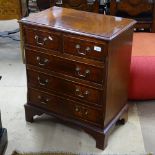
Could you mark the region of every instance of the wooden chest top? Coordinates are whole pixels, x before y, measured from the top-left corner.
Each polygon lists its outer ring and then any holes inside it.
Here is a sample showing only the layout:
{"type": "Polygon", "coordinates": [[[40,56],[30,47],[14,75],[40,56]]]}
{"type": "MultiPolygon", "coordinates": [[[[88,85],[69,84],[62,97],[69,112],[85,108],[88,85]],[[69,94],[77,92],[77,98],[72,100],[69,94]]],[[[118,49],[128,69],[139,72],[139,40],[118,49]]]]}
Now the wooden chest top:
{"type": "Polygon", "coordinates": [[[48,28],[52,28],[57,30],[78,34],[83,35],[100,39],[109,40],[111,40],[124,31],[135,24],[135,21],[131,19],[128,19],[100,14],[87,12],[70,9],[59,7],[53,7],[51,8],[46,10],[38,13],[37,14],[33,14],[26,18],[24,18],[19,22],[30,24],[43,26],[48,28]]]}

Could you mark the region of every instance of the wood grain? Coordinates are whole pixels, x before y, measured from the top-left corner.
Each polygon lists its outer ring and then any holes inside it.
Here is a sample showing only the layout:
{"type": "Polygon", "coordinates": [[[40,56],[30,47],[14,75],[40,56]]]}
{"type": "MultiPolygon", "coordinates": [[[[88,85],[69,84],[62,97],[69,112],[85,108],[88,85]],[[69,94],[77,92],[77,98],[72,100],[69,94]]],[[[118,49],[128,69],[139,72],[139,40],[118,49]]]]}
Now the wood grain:
{"type": "Polygon", "coordinates": [[[26,58],[27,80],[28,92],[27,99],[27,103],[25,106],[25,111],[26,121],[33,122],[33,116],[45,113],[54,116],[61,122],[65,122],[66,125],[70,124],[74,124],[83,129],[96,139],[96,147],[103,150],[107,145],[108,137],[111,131],[115,126],[116,124],[125,122],[128,109],[127,100],[131,53],[133,29],[135,21],[129,19],[119,18],[91,13],[81,12],[76,10],[56,7],[54,7],[24,19],[23,18],[20,22],[23,28],[25,51],[26,58]],[[48,39],[49,35],[52,39],[52,41],[48,39]],[[96,22],[92,24],[95,18],[96,22]],[[36,39],[36,35],[40,37],[36,39]]]}

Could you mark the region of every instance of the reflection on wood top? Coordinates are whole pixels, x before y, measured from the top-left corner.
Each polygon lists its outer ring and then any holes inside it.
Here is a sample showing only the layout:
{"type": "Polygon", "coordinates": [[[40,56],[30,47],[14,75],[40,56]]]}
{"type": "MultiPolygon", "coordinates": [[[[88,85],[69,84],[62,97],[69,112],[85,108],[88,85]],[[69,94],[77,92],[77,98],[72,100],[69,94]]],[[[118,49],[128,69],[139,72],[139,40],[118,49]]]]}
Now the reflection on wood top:
{"type": "Polygon", "coordinates": [[[101,39],[110,40],[117,36],[118,35],[123,31],[134,25],[136,23],[134,20],[130,19],[126,19],[118,17],[110,16],[94,13],[65,8],[59,7],[53,7],[51,8],[46,10],[38,13],[33,14],[26,18],[24,18],[19,22],[24,23],[36,25],[41,25],[45,27],[52,28],[69,32],[73,32],[77,34],[80,34],[97,38],[101,39]]]}

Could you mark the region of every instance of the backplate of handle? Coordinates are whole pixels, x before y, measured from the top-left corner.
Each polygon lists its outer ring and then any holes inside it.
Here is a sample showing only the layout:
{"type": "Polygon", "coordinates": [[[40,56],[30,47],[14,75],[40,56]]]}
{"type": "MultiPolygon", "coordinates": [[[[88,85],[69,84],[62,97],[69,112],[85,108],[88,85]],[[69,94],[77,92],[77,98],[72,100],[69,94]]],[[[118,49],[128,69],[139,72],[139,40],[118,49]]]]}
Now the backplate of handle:
{"type": "Polygon", "coordinates": [[[85,47],[87,48],[83,51],[80,51],[80,47],[81,48],[79,44],[76,44],[75,48],[76,48],[78,54],[81,55],[86,56],[89,51],[90,53],[91,49],[90,47],[85,47]]]}
{"type": "Polygon", "coordinates": [[[49,39],[46,37],[42,38],[37,35],[35,35],[35,39],[37,44],[42,46],[46,44],[44,43],[49,39]]]}
{"type": "Polygon", "coordinates": [[[82,75],[80,67],[76,67],[76,71],[78,76],[84,78],[85,78],[90,74],[90,70],[88,69],[86,69],[82,75]]]}
{"type": "Polygon", "coordinates": [[[83,92],[79,89],[81,88],[76,88],[75,93],[77,94],[75,95],[81,98],[83,98],[89,95],[91,93],[87,90],[83,92]]]}
{"type": "Polygon", "coordinates": [[[38,75],[38,81],[41,86],[46,86],[48,83],[49,82],[48,79],[43,80],[45,79],[41,79],[38,75]]]}
{"type": "Polygon", "coordinates": [[[35,38],[37,45],[41,45],[42,46],[46,44],[44,43],[48,40],[53,41],[53,38],[51,36],[45,37],[44,38],[40,37],[37,35],[35,35],[35,38]]]}
{"type": "Polygon", "coordinates": [[[45,66],[49,60],[46,58],[42,59],[38,56],[37,55],[36,60],[37,60],[39,65],[41,66],[45,66]]]}
{"type": "Polygon", "coordinates": [[[43,96],[38,95],[38,99],[40,100],[41,104],[47,105],[49,101],[49,99],[47,98],[41,97],[43,96]]]}

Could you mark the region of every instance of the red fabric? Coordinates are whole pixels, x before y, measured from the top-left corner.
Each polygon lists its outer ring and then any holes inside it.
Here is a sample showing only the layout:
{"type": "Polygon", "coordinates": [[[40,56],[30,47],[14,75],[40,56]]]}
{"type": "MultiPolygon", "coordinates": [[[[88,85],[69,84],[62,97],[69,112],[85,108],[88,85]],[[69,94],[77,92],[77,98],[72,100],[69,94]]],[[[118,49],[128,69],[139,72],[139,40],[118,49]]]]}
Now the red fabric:
{"type": "Polygon", "coordinates": [[[132,56],[131,63],[131,72],[130,76],[131,76],[129,87],[129,99],[144,100],[151,99],[155,99],[155,56],[132,56]]]}

